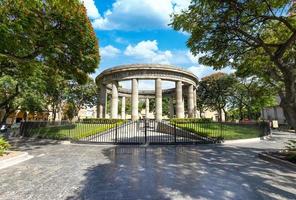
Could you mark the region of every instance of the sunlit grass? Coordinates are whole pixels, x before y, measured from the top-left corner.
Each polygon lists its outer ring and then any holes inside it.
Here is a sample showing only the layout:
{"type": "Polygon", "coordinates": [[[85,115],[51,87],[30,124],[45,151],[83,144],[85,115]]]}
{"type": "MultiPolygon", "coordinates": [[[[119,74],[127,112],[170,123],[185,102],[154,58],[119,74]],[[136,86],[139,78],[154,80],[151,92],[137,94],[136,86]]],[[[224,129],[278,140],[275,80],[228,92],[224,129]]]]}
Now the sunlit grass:
{"type": "MultiPolygon", "coordinates": [[[[82,138],[88,137],[93,135],[98,134],[115,127],[116,123],[110,124],[96,124],[74,123],[76,124],[71,124],[56,126],[52,126],[36,128],[30,130],[29,134],[32,136],[40,138],[59,139],[69,139],[78,140],[82,138]]],[[[123,123],[122,122],[116,124],[118,125],[122,124],[123,123]]]]}
{"type": "Polygon", "coordinates": [[[176,126],[183,129],[196,133],[202,136],[211,137],[222,137],[226,140],[239,139],[245,139],[258,137],[260,136],[262,132],[260,128],[255,126],[241,125],[233,125],[214,123],[177,123],[176,126]]]}

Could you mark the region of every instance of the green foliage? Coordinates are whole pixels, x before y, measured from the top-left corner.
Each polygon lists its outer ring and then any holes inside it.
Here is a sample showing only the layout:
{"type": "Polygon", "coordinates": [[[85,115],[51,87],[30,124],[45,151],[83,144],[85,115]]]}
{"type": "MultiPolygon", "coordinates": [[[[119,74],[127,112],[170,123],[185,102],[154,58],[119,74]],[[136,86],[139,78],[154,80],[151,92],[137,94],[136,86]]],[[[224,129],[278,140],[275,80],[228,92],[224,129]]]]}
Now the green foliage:
{"type": "Polygon", "coordinates": [[[230,93],[231,93],[228,99],[229,116],[232,120],[236,119],[243,120],[244,118],[253,119],[257,119],[260,117],[262,108],[269,106],[273,106],[276,105],[275,98],[276,100],[276,93],[274,89],[271,85],[260,79],[254,76],[249,78],[236,78],[231,88],[230,93]]]}
{"type": "Polygon", "coordinates": [[[193,118],[172,118],[174,119],[170,119],[170,123],[174,124],[176,123],[180,124],[181,122],[181,124],[184,123],[196,123],[200,122],[203,123],[212,122],[212,119],[208,118],[199,118],[201,119],[193,118]]]}
{"type": "Polygon", "coordinates": [[[21,0],[5,0],[0,2],[0,37],[2,41],[0,48],[1,62],[11,63],[14,65],[26,64],[39,62],[53,68],[58,69],[65,73],[64,75],[72,79],[81,80],[85,73],[92,73],[97,66],[99,58],[98,53],[98,45],[96,36],[89,20],[86,14],[86,10],[83,5],[79,0],[68,1],[54,0],[50,0],[46,1],[38,0],[25,1],[21,0]]]}
{"type": "Polygon", "coordinates": [[[64,99],[67,103],[64,109],[66,114],[67,115],[69,119],[73,119],[74,117],[78,115],[79,110],[86,107],[92,107],[96,105],[97,101],[97,87],[93,80],[94,79],[88,78],[87,82],[84,84],[79,84],[78,82],[70,81],[66,84],[66,86],[61,90],[65,93],[61,94],[64,99]]]}
{"type": "Polygon", "coordinates": [[[18,83],[17,81],[13,79],[14,78],[8,75],[5,75],[0,77],[0,101],[3,105],[1,106],[3,107],[5,103],[3,102],[9,102],[9,99],[14,98],[18,93],[19,88],[18,83]]]}
{"type": "Polygon", "coordinates": [[[289,151],[296,151],[296,140],[289,140],[286,144],[286,149],[289,151]]]}
{"type": "Polygon", "coordinates": [[[296,163],[296,140],[289,140],[286,144],[287,153],[286,154],[288,160],[296,163]]]}
{"type": "Polygon", "coordinates": [[[3,139],[5,138],[0,137],[0,156],[2,156],[7,149],[8,151],[9,146],[10,147],[9,143],[5,140],[3,139]]]}
{"type": "Polygon", "coordinates": [[[44,87],[45,83],[43,79],[42,73],[39,65],[35,65],[33,70],[28,69],[31,73],[31,75],[23,74],[18,71],[14,74],[8,75],[3,74],[0,78],[0,109],[4,109],[6,111],[6,115],[3,119],[5,122],[6,117],[11,113],[18,109],[29,111],[39,111],[43,110],[45,106],[44,87]]]}
{"type": "Polygon", "coordinates": [[[77,111],[73,102],[67,102],[65,106],[64,107],[63,112],[67,117],[70,121],[77,115],[77,114],[76,110],[77,111]]]}
{"type": "Polygon", "coordinates": [[[86,119],[82,119],[82,123],[90,123],[105,124],[111,124],[122,123],[126,121],[127,120],[119,119],[108,119],[92,118],[84,118],[86,119]]]}
{"type": "Polygon", "coordinates": [[[262,1],[256,0],[240,1],[197,0],[199,1],[192,1],[188,9],[179,14],[173,15],[173,20],[172,25],[174,29],[188,32],[190,35],[187,44],[194,56],[202,53],[199,63],[219,69],[230,66],[236,69],[239,76],[258,76],[274,87],[281,99],[281,105],[283,108],[288,122],[296,129],[296,63],[295,56],[296,50],[295,46],[296,38],[296,19],[295,10],[296,4],[291,2],[291,0],[270,0],[262,1]]]}
{"type": "Polygon", "coordinates": [[[1,88],[0,99],[0,109],[5,109],[8,114],[18,109],[29,111],[40,111],[45,109],[49,104],[55,112],[64,97],[64,87],[69,80],[80,84],[87,82],[89,73],[93,73],[97,67],[99,62],[99,55],[98,42],[94,31],[82,2],[78,0],[69,1],[55,0],[46,0],[48,1],[36,0],[27,1],[19,0],[4,0],[0,2],[0,36],[1,40],[0,49],[0,84],[1,88]]]}
{"type": "Polygon", "coordinates": [[[211,75],[206,77],[205,77],[201,80],[197,89],[197,94],[199,101],[203,102],[204,107],[217,111],[219,114],[219,119],[221,122],[222,118],[222,110],[226,111],[225,110],[227,103],[227,101],[231,93],[231,89],[233,84],[235,81],[234,77],[232,75],[228,75],[223,73],[215,73],[211,75]]]}
{"type": "Polygon", "coordinates": [[[170,101],[169,98],[171,97],[166,97],[166,96],[162,98],[162,111],[163,115],[165,115],[169,116],[170,112],[169,114],[169,105],[170,107],[169,102],[170,101]]]}
{"type": "Polygon", "coordinates": [[[156,102],[154,98],[152,99],[150,99],[149,102],[149,108],[150,112],[155,112],[155,108],[156,102]]]}

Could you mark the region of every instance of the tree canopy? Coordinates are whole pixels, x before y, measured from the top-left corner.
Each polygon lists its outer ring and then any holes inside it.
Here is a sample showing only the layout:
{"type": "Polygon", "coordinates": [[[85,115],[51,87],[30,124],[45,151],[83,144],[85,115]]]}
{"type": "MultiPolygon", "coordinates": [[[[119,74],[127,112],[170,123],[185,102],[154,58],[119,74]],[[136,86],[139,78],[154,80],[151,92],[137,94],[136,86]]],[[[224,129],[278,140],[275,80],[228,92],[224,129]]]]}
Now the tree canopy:
{"type": "Polygon", "coordinates": [[[295,3],[290,0],[252,0],[244,1],[193,0],[188,9],[179,14],[174,14],[172,25],[176,30],[180,30],[188,32],[190,36],[187,44],[193,54],[203,53],[203,56],[198,60],[203,64],[219,69],[228,66],[235,68],[240,76],[258,76],[274,86],[281,98],[281,104],[288,122],[296,129],[296,63],[295,56],[296,26],[295,3]]]}
{"type": "Polygon", "coordinates": [[[230,95],[232,86],[235,80],[234,79],[231,75],[224,74],[224,73],[219,72],[205,77],[200,81],[197,91],[197,95],[201,100],[206,107],[212,110],[214,110],[218,112],[219,116],[219,121],[223,120],[222,119],[222,112],[223,110],[225,114],[226,112],[226,108],[228,101],[227,102],[229,95],[230,95]]]}
{"type": "Polygon", "coordinates": [[[18,0],[4,0],[0,2],[0,36],[1,40],[0,49],[0,83],[4,91],[0,93],[0,109],[5,109],[8,113],[18,109],[32,109],[36,111],[45,107],[53,96],[58,97],[56,93],[63,85],[67,81],[72,81],[82,84],[87,82],[88,78],[88,74],[93,73],[98,66],[100,57],[99,56],[98,41],[89,19],[87,16],[85,8],[80,0],[32,0],[28,1],[18,0]]]}

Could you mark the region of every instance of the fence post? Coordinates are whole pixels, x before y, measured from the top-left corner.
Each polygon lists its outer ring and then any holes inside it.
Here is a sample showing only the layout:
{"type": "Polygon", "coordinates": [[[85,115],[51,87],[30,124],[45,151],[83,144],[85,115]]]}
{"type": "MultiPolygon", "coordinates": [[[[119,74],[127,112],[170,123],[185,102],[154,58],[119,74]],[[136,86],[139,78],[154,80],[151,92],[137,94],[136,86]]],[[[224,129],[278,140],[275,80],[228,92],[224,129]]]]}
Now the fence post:
{"type": "Polygon", "coordinates": [[[72,138],[71,137],[71,131],[70,133],[71,130],[72,122],[69,122],[68,127],[69,128],[68,139],[72,138]]]}
{"type": "Polygon", "coordinates": [[[223,125],[221,120],[220,125],[220,137],[221,139],[223,134],[222,133],[223,125]]]}
{"type": "Polygon", "coordinates": [[[176,124],[174,122],[174,143],[178,142],[177,141],[176,138],[176,130],[177,132],[176,128],[176,124]]]}
{"type": "Polygon", "coordinates": [[[146,119],[144,119],[144,126],[145,140],[145,145],[147,142],[147,132],[146,119]]]}
{"type": "Polygon", "coordinates": [[[116,122],[115,131],[115,143],[117,143],[117,139],[118,129],[117,131],[118,127],[116,122]]]}

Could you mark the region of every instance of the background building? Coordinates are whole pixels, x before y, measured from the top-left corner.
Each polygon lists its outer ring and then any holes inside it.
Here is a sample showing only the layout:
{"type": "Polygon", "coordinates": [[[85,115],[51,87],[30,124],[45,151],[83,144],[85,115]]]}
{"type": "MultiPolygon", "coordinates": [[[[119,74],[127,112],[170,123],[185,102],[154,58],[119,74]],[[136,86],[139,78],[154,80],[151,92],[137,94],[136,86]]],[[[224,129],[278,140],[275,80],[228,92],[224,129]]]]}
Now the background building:
{"type": "Polygon", "coordinates": [[[278,96],[276,100],[277,101],[277,105],[276,106],[266,107],[262,109],[261,114],[261,119],[270,121],[275,120],[277,120],[279,124],[285,124],[287,123],[286,119],[284,115],[283,109],[279,106],[280,104],[280,99],[278,96]]]}

